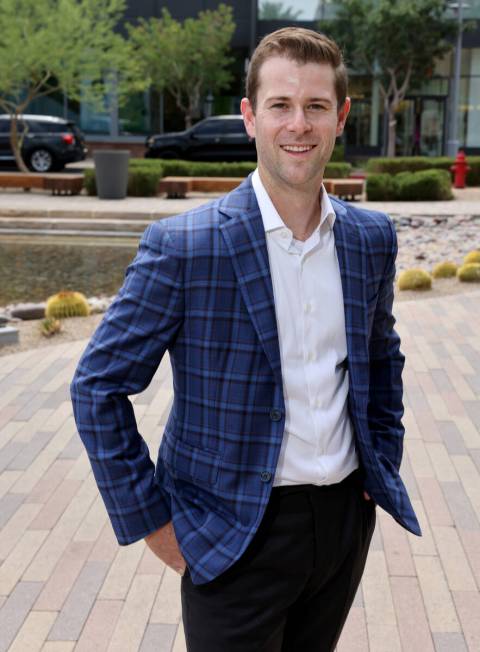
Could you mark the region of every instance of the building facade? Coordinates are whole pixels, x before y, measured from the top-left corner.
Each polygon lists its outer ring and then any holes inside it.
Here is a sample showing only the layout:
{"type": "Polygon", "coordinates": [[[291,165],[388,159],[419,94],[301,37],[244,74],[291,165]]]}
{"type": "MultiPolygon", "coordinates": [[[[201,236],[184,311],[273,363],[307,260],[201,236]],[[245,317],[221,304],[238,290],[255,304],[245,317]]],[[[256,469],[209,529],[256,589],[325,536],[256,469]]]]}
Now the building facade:
{"type": "MultiPolygon", "coordinates": [[[[296,24],[311,28],[318,28],[319,21],[328,21],[335,16],[336,0],[223,0],[233,8],[236,29],[232,43],[234,59],[234,80],[229,91],[218,97],[211,98],[204,108],[204,114],[237,113],[243,92],[244,76],[250,53],[262,36],[278,28],[296,24]]],[[[102,113],[92,110],[85,102],[74,103],[65,98],[45,98],[37,100],[31,111],[69,116],[76,121],[90,140],[109,142],[142,142],[149,133],[182,129],[183,123],[171,98],[148,91],[131,97],[125,105],[119,108],[114,97],[106,100],[109,110],[102,113]]],[[[396,150],[398,155],[410,155],[415,154],[437,156],[445,153],[454,69],[454,51],[437,63],[431,76],[421,87],[410,90],[397,115],[398,120],[396,150]]],[[[468,0],[468,7],[464,0],[463,18],[473,26],[463,36],[458,109],[458,138],[461,146],[467,153],[480,154],[480,0],[468,0]]],[[[378,85],[370,76],[352,73],[350,77],[350,94],[352,98],[352,108],[344,137],[347,156],[354,157],[379,155],[383,152],[384,138],[383,104],[378,85]]],[[[125,22],[135,23],[138,18],[160,17],[163,6],[167,8],[175,19],[180,20],[197,15],[200,10],[217,9],[219,0],[131,0],[125,14],[125,22]]]]}

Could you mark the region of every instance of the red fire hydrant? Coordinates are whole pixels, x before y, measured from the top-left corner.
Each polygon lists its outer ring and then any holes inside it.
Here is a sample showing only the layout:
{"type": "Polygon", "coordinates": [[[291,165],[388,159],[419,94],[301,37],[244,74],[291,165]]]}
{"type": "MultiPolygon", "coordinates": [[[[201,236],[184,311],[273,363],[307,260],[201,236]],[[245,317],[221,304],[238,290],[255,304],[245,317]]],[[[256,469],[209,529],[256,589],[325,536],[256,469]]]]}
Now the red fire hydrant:
{"type": "Polygon", "coordinates": [[[458,151],[454,165],[452,165],[450,169],[454,172],[454,188],[465,188],[466,182],[466,177],[467,173],[471,168],[468,166],[465,154],[462,150],[458,151]]]}

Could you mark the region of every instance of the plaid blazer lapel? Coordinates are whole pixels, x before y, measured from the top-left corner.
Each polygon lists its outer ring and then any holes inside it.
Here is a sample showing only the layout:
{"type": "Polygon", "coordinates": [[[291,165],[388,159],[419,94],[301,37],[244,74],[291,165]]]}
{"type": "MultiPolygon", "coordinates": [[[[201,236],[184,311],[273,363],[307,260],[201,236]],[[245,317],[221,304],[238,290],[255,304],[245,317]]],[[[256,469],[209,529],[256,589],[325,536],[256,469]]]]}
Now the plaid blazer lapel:
{"type": "Polygon", "coordinates": [[[220,211],[229,218],[221,224],[220,229],[231,257],[232,263],[242,295],[251,319],[278,383],[282,384],[280,353],[272,282],[265,233],[261,215],[249,177],[237,190],[228,195],[220,207],[220,211]]]}
{"type": "Polygon", "coordinates": [[[336,215],[334,226],[335,245],[340,269],[342,283],[349,366],[349,371],[353,377],[352,390],[358,394],[365,382],[360,372],[368,367],[368,325],[366,283],[366,250],[362,232],[358,225],[349,217],[347,209],[343,205],[331,198],[336,215]]]}

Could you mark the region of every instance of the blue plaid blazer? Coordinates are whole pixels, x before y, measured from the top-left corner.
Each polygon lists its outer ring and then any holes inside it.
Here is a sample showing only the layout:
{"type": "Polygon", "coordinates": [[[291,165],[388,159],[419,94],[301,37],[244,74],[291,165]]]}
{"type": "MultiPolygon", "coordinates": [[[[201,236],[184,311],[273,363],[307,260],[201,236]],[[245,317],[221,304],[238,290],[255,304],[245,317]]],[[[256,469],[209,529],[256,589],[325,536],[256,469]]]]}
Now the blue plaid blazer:
{"type": "MultiPolygon", "coordinates": [[[[127,544],[142,538],[172,519],[178,541],[195,584],[207,583],[229,567],[245,550],[261,521],[270,494],[284,430],[285,415],[280,356],[273,294],[264,227],[249,177],[236,190],[217,200],[192,211],[151,224],[142,238],[136,258],[128,268],[124,284],[93,337],[79,363],[71,388],[76,423],[119,543],[127,544]],[[155,466],[139,433],[128,396],[145,390],[168,349],[173,373],[174,398],[155,466]]],[[[404,527],[418,535],[421,531],[399,474],[404,430],[400,422],[403,412],[401,375],[404,362],[392,314],[396,235],[391,221],[384,214],[362,210],[331,198],[336,214],[334,234],[342,281],[348,351],[349,407],[367,492],[404,527]]]]}

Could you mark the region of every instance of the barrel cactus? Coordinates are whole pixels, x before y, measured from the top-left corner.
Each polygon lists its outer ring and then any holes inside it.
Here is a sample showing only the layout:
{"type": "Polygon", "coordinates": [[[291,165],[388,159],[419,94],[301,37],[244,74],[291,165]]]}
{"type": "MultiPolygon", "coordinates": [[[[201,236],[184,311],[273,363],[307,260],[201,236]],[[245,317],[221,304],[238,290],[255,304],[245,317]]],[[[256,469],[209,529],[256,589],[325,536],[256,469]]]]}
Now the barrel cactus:
{"type": "Polygon", "coordinates": [[[472,263],[476,263],[480,264],[480,250],[471,250],[464,258],[463,263],[466,264],[472,263]]]}
{"type": "Polygon", "coordinates": [[[480,282],[480,263],[467,263],[460,267],[457,273],[458,279],[463,282],[480,282]]]}
{"type": "Polygon", "coordinates": [[[446,261],[437,264],[432,271],[433,278],[447,278],[456,276],[457,270],[457,265],[450,261],[446,261]]]}
{"type": "Polygon", "coordinates": [[[81,316],[88,316],[90,313],[90,308],[86,298],[81,292],[67,291],[61,291],[47,299],[45,314],[46,318],[53,318],[60,319],[81,316]]]}
{"type": "Polygon", "coordinates": [[[398,288],[401,290],[427,290],[431,289],[432,281],[430,274],[422,269],[412,268],[414,269],[405,270],[399,275],[398,284],[398,288]]]}

